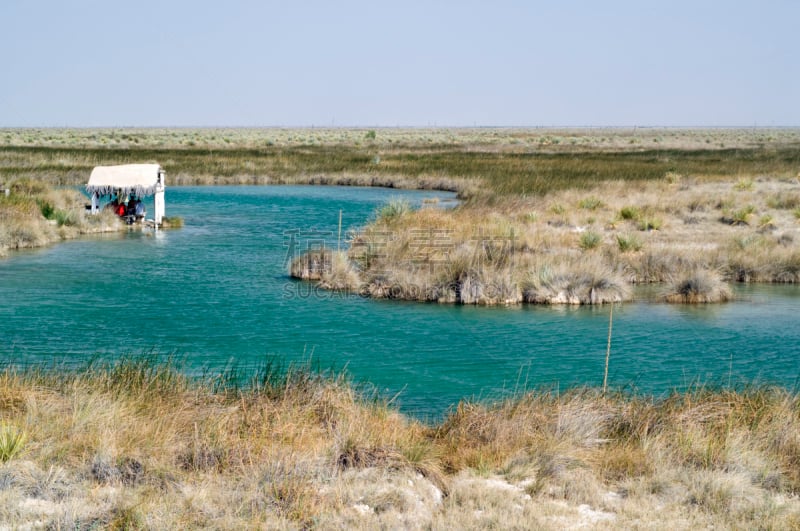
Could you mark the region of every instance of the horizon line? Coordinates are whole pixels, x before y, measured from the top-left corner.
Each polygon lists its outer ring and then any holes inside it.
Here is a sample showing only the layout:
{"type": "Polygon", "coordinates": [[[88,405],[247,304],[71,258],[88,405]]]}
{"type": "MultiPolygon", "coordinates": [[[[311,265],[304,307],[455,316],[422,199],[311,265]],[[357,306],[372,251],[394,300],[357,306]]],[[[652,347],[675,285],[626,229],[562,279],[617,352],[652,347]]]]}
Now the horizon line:
{"type": "Polygon", "coordinates": [[[800,125],[666,125],[639,124],[619,125],[434,125],[321,125],[312,124],[308,125],[79,125],[0,125],[0,130],[23,129],[81,129],[85,130],[98,129],[265,129],[311,129],[344,130],[379,129],[387,130],[418,129],[460,129],[464,130],[477,129],[571,129],[579,130],[584,129],[673,129],[677,130],[686,129],[800,129],[800,125]]]}

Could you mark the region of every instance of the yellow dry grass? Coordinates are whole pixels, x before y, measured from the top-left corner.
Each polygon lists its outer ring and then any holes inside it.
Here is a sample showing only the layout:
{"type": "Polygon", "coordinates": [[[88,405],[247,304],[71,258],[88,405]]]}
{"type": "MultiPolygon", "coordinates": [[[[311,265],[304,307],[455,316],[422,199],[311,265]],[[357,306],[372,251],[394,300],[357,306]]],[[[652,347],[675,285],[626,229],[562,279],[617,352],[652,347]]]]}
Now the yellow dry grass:
{"type": "Polygon", "coordinates": [[[0,258],[11,250],[38,247],[62,240],[75,238],[84,234],[119,231],[125,228],[118,218],[108,211],[96,216],[86,215],[85,204],[87,199],[77,191],[66,189],[54,189],[44,184],[26,179],[12,181],[9,185],[9,195],[0,190],[0,258]]]}
{"type": "Polygon", "coordinates": [[[346,282],[333,283],[374,297],[473,304],[515,304],[520,302],[590,304],[627,300],[631,284],[648,283],[674,284],[674,293],[663,298],[674,302],[719,302],[731,299],[730,282],[800,282],[800,226],[794,212],[800,202],[800,180],[760,177],[746,184],[732,180],[697,180],[668,174],[661,182],[632,184],[625,181],[607,183],[595,189],[558,191],[541,198],[474,200],[449,210],[427,205],[416,211],[402,205],[389,205],[381,209],[375,221],[354,237],[349,249],[350,265],[339,264],[338,271],[347,271],[346,282]],[[742,211],[752,211],[751,215],[740,217],[742,211]]]}
{"type": "Polygon", "coordinates": [[[363,398],[341,377],[323,377],[307,369],[266,372],[255,387],[231,387],[224,375],[201,381],[189,380],[170,365],[130,360],[76,372],[5,372],[0,375],[0,415],[4,424],[25,433],[22,451],[0,464],[0,521],[14,527],[89,528],[357,528],[487,528],[641,527],[794,528],[800,523],[800,402],[796,395],[780,389],[699,390],[658,400],[580,390],[564,393],[532,392],[492,405],[463,402],[436,424],[426,425],[402,415],[382,402],[363,398]]]}

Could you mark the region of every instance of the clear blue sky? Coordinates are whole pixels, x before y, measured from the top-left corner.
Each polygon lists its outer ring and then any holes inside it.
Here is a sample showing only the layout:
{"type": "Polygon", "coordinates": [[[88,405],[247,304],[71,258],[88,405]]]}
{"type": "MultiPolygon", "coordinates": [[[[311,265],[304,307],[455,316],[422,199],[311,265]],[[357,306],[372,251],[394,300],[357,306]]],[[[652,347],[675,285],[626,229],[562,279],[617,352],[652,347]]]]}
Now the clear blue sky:
{"type": "Polygon", "coordinates": [[[135,2],[3,0],[0,6],[0,126],[510,126],[653,125],[676,126],[800,126],[800,0],[710,1],[438,1],[197,1],[139,0],[135,2]]]}

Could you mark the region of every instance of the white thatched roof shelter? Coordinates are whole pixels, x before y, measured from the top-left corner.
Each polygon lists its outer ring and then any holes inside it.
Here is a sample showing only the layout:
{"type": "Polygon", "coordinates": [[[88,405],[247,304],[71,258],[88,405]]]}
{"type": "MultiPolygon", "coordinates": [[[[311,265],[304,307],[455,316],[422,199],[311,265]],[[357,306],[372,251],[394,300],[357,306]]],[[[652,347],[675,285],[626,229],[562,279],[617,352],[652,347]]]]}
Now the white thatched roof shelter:
{"type": "Polygon", "coordinates": [[[91,194],[96,193],[100,196],[108,195],[121,190],[124,195],[133,193],[139,196],[145,196],[154,195],[159,182],[163,183],[163,172],[159,164],[126,164],[128,165],[104,166],[98,166],[93,169],[86,187],[87,192],[91,194]]]}
{"type": "Polygon", "coordinates": [[[98,209],[98,198],[116,193],[125,196],[134,194],[139,197],[155,195],[155,223],[160,225],[164,212],[164,192],[165,186],[164,177],[165,173],[159,164],[126,164],[128,165],[98,166],[93,169],[86,187],[87,192],[92,196],[92,212],[96,213],[98,209]]]}

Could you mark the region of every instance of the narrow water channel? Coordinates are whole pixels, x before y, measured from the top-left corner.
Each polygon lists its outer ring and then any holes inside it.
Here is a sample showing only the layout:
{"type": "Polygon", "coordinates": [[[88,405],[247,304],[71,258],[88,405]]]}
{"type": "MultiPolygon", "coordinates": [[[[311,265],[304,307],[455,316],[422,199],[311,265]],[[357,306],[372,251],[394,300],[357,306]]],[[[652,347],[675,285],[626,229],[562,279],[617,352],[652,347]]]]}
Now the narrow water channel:
{"type": "MultiPolygon", "coordinates": [[[[485,308],[379,301],[315,290],[308,284],[288,279],[286,259],[310,244],[336,245],[340,209],[345,233],[364,224],[380,204],[399,196],[419,205],[424,198],[452,199],[448,193],[343,187],[275,186],[270,187],[201,187],[169,188],[166,213],[184,217],[185,227],[178,230],[93,237],[15,254],[0,262],[0,360],[19,364],[56,363],[79,364],[95,355],[116,356],[154,352],[185,358],[190,368],[256,367],[272,356],[287,362],[313,359],[321,367],[345,368],[356,381],[369,383],[386,396],[395,396],[402,410],[424,417],[437,417],[462,398],[496,398],[520,388],[601,384],[608,329],[608,308],[531,307],[485,308]]],[[[697,384],[775,383],[797,389],[800,372],[800,289],[793,286],[738,287],[739,303],[694,307],[631,302],[615,307],[609,381],[612,385],[654,394],[697,384]]]]}

